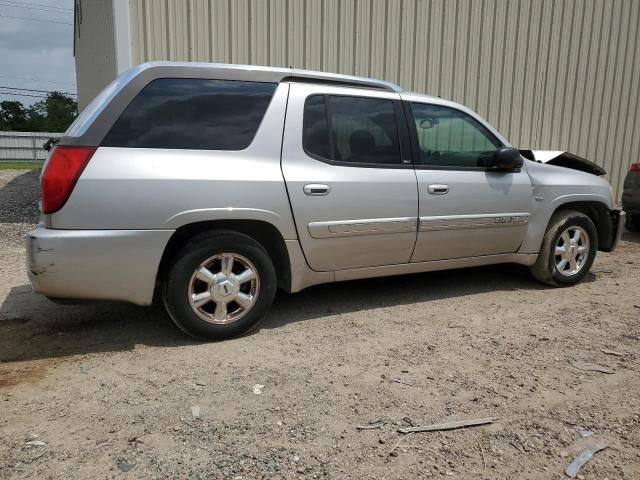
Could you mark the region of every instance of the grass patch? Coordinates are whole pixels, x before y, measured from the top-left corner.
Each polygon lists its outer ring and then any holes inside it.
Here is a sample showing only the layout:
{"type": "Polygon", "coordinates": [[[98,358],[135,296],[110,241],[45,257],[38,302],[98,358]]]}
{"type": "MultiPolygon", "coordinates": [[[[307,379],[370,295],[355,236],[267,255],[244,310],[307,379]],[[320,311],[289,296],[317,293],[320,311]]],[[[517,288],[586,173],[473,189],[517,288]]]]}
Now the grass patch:
{"type": "Polygon", "coordinates": [[[13,169],[37,169],[42,168],[44,161],[0,161],[0,170],[13,169]]]}

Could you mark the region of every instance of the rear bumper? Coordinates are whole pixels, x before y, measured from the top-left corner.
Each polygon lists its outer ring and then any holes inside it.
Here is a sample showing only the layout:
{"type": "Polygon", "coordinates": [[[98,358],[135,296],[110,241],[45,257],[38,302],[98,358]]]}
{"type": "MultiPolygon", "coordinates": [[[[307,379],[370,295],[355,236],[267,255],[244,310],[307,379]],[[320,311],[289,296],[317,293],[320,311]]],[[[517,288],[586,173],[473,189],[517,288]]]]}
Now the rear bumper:
{"type": "Polygon", "coordinates": [[[27,235],[27,266],[29,279],[34,291],[50,297],[59,298],[117,300],[126,301],[141,305],[149,305],[152,301],[158,267],[165,247],[173,232],[172,230],[55,230],[39,226],[27,235]]]}

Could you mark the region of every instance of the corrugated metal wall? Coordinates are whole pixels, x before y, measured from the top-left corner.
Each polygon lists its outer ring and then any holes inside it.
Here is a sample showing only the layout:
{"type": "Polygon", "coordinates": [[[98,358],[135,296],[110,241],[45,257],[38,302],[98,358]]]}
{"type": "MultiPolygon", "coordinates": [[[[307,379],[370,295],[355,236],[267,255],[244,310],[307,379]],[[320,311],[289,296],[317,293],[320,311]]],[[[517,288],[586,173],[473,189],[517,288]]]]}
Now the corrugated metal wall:
{"type": "Polygon", "coordinates": [[[297,67],[376,77],[402,84],[407,89],[453,99],[478,111],[510,139],[514,145],[524,148],[568,150],[602,164],[618,193],[629,163],[640,158],[639,110],[640,70],[640,0],[131,0],[132,63],[158,59],[225,62],[297,67]]]}

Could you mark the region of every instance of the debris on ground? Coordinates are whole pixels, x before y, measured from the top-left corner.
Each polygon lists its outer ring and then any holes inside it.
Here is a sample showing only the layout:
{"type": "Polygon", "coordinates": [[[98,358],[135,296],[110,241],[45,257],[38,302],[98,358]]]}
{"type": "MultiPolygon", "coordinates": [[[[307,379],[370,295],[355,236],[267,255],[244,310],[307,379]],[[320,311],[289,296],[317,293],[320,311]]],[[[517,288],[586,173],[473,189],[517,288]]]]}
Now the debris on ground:
{"type": "Polygon", "coordinates": [[[197,419],[198,418],[200,418],[200,406],[196,406],[198,405],[194,406],[191,406],[191,412],[193,417],[197,419]]]}
{"type": "Polygon", "coordinates": [[[38,440],[34,440],[30,441],[27,441],[25,444],[29,446],[45,446],[46,444],[45,442],[38,440]]]}
{"type": "Polygon", "coordinates": [[[402,420],[410,426],[412,427],[416,425],[415,424],[411,418],[407,416],[404,416],[402,420]]]}
{"type": "Polygon", "coordinates": [[[577,361],[570,364],[580,370],[598,372],[608,374],[612,374],[616,371],[607,367],[591,363],[585,362],[577,361]]]}
{"type": "Polygon", "coordinates": [[[603,349],[602,348],[602,352],[608,355],[619,356],[621,357],[624,356],[624,353],[618,352],[613,350],[603,349]]]}
{"type": "Polygon", "coordinates": [[[133,469],[135,467],[135,463],[130,462],[124,459],[118,459],[116,463],[119,470],[126,473],[133,469]]]}
{"type": "Polygon", "coordinates": [[[409,386],[415,386],[415,381],[411,380],[405,380],[397,378],[392,378],[391,381],[397,383],[409,386]]]}
{"type": "MultiPolygon", "coordinates": [[[[196,427],[195,425],[189,422],[183,417],[180,418],[181,422],[182,422],[190,427],[195,429],[196,427]]],[[[180,429],[181,428],[176,426],[174,429],[175,431],[179,431],[180,429]]]]}
{"type": "Polygon", "coordinates": [[[265,386],[260,384],[257,384],[253,386],[253,393],[257,395],[261,394],[265,386]]]}
{"type": "Polygon", "coordinates": [[[496,417],[487,417],[489,418],[484,418],[452,422],[440,424],[436,424],[424,426],[420,426],[401,428],[397,429],[401,433],[408,433],[432,431],[437,431],[450,430],[473,426],[483,425],[493,423],[499,419],[496,417]]]}
{"type": "Polygon", "coordinates": [[[415,432],[411,432],[407,435],[402,437],[400,437],[394,446],[389,452],[389,455],[394,457],[398,455],[396,451],[396,450],[402,441],[411,436],[415,432]]]}
{"type": "Polygon", "coordinates": [[[362,425],[356,426],[356,429],[360,430],[377,429],[383,428],[384,424],[382,421],[377,421],[366,425],[362,425]]]}
{"type": "Polygon", "coordinates": [[[586,429],[585,429],[581,427],[577,427],[576,429],[579,433],[582,438],[584,438],[589,437],[593,435],[593,431],[586,429]]]}
{"type": "Polygon", "coordinates": [[[565,469],[565,474],[571,478],[575,478],[578,474],[581,468],[592,458],[594,454],[608,447],[608,443],[598,443],[590,446],[584,449],[565,469]]]}

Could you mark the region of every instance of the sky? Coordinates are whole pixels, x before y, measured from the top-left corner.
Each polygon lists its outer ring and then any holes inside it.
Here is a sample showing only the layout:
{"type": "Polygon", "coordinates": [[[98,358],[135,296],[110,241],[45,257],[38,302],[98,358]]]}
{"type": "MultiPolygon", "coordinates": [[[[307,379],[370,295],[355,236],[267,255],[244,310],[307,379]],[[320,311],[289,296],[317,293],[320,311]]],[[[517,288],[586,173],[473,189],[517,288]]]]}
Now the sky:
{"type": "Polygon", "coordinates": [[[21,101],[26,106],[43,99],[26,95],[46,96],[45,92],[54,90],[76,94],[75,75],[75,66],[73,54],[73,0],[0,0],[0,101],[11,100],[21,101]],[[37,92],[15,90],[15,88],[37,90],[37,92]],[[23,95],[9,95],[8,92],[23,93],[23,95]]]}

